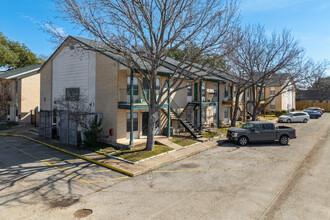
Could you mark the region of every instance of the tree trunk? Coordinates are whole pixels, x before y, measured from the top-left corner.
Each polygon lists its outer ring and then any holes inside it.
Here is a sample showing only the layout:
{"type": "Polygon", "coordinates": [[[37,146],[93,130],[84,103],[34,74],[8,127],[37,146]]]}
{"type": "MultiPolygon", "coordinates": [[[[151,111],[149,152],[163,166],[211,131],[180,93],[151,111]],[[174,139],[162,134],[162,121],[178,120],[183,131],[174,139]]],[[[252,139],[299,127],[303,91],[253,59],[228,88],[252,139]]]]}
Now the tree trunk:
{"type": "Polygon", "coordinates": [[[255,121],[257,117],[257,107],[258,109],[257,104],[257,99],[256,101],[257,97],[256,92],[256,88],[254,85],[252,90],[253,96],[253,108],[252,117],[252,121],[255,121]]]}
{"type": "Polygon", "coordinates": [[[146,150],[149,151],[153,151],[154,149],[154,141],[155,123],[155,113],[154,108],[149,108],[148,122],[147,139],[146,150]]]}
{"type": "MultiPolygon", "coordinates": [[[[156,106],[156,78],[153,79],[155,80],[151,80],[151,86],[149,89],[150,100],[149,107],[148,123],[147,138],[146,150],[149,151],[153,151],[154,149],[154,142],[155,124],[155,116],[157,111],[156,106]]],[[[167,113],[170,114],[170,113],[171,112],[167,113]]]]}
{"type": "Polygon", "coordinates": [[[239,107],[239,97],[241,92],[240,89],[237,89],[236,94],[235,100],[235,104],[232,118],[231,122],[231,126],[235,127],[236,125],[237,119],[237,115],[239,107]]]}

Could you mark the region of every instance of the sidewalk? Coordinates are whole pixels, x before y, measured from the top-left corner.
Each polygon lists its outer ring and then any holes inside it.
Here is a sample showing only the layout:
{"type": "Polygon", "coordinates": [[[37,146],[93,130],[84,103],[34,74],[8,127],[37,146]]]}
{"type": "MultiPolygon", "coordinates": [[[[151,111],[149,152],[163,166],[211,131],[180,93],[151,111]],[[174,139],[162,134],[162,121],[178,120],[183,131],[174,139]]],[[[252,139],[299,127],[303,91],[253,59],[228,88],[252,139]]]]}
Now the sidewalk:
{"type": "Polygon", "coordinates": [[[170,147],[174,149],[174,150],[160,155],[146,160],[138,163],[132,164],[119,160],[115,159],[86,150],[73,148],[62,144],[56,140],[43,138],[30,132],[25,129],[28,127],[21,127],[18,129],[11,129],[1,132],[2,133],[23,135],[54,146],[71,152],[96,161],[126,172],[130,173],[134,176],[140,175],[159,168],[188,157],[210,149],[218,147],[219,142],[225,141],[226,139],[222,137],[201,143],[197,143],[189,146],[183,147],[170,141],[166,138],[163,138],[157,141],[170,147]]]}

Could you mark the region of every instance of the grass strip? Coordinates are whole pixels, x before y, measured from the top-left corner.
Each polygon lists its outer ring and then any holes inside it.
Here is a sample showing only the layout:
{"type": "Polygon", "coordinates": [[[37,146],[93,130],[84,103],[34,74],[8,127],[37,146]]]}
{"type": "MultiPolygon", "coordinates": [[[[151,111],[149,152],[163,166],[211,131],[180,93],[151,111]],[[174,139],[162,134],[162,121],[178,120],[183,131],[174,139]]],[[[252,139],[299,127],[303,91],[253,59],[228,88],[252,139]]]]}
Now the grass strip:
{"type": "Polygon", "coordinates": [[[155,149],[152,151],[146,151],[145,148],[143,149],[134,150],[122,151],[118,153],[112,154],[112,156],[120,157],[121,158],[129,161],[136,162],[140,160],[148,158],[159,154],[167,152],[174,149],[164,145],[155,144],[155,149]]]}
{"type": "Polygon", "coordinates": [[[184,137],[173,137],[170,139],[168,139],[172,142],[179,145],[184,147],[185,146],[191,145],[197,143],[198,141],[188,138],[184,137]]]}

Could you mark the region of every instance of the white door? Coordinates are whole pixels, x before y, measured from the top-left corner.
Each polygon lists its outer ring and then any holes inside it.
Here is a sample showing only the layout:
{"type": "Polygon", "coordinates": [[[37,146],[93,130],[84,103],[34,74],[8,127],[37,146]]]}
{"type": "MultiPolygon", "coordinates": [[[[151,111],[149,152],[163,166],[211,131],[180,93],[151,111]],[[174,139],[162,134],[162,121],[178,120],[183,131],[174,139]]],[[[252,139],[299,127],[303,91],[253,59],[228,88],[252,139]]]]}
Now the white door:
{"type": "Polygon", "coordinates": [[[225,123],[229,123],[229,111],[228,107],[224,107],[224,121],[225,123]]]}
{"type": "Polygon", "coordinates": [[[187,103],[193,102],[192,101],[192,84],[193,83],[189,82],[187,84],[187,103]]]}
{"type": "MultiPolygon", "coordinates": [[[[134,139],[138,139],[139,138],[138,123],[138,114],[139,113],[135,112],[133,114],[133,137],[134,139]]],[[[131,123],[130,116],[130,112],[127,112],[127,129],[126,138],[129,139],[130,139],[130,133],[131,123]]]]}

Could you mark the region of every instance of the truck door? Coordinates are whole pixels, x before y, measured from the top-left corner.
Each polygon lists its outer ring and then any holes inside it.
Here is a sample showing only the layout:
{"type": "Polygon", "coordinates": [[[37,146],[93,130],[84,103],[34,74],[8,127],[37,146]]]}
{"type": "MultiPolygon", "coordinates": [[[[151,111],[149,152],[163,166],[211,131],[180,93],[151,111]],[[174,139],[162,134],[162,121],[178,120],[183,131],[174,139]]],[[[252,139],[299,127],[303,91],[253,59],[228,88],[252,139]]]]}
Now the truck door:
{"type": "Polygon", "coordinates": [[[274,124],[270,124],[267,123],[263,124],[264,129],[263,132],[263,137],[265,141],[272,141],[276,140],[276,133],[275,126],[274,124]]]}
{"type": "Polygon", "coordinates": [[[262,135],[263,129],[263,128],[262,124],[254,124],[253,127],[254,131],[250,133],[249,138],[250,141],[262,141],[263,139],[262,135]]]}

